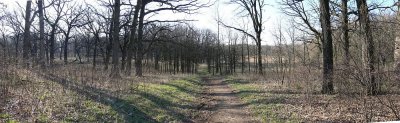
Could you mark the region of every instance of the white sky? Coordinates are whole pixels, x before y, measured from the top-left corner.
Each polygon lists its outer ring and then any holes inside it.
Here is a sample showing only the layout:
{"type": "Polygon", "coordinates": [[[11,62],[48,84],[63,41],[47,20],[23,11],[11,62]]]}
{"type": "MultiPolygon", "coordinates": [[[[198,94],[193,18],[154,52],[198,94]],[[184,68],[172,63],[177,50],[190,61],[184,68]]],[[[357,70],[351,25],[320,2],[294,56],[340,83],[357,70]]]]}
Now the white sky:
{"type": "MultiPolygon", "coordinates": [[[[163,12],[158,15],[151,18],[151,19],[168,20],[175,20],[178,18],[183,19],[194,20],[198,20],[190,23],[198,28],[205,29],[209,29],[217,33],[217,24],[216,20],[217,16],[217,9],[218,7],[220,17],[223,22],[228,25],[234,26],[239,28],[246,24],[249,30],[252,30],[249,22],[247,21],[243,21],[249,18],[237,17],[236,12],[237,7],[233,5],[227,4],[225,3],[230,0],[216,0],[217,2],[212,6],[208,8],[204,8],[200,10],[198,14],[191,15],[183,14],[175,14],[171,12],[163,12]]],[[[267,6],[264,9],[264,29],[262,36],[263,44],[273,45],[275,38],[273,38],[272,34],[279,24],[282,23],[282,28],[284,29],[291,25],[286,20],[290,18],[281,13],[280,7],[281,7],[278,3],[279,0],[265,0],[269,2],[267,6]]],[[[7,10],[11,11],[14,9],[18,8],[16,3],[18,2],[24,8],[27,0],[0,0],[7,5],[7,10]]],[[[372,2],[386,5],[392,5],[398,0],[368,0],[369,4],[372,2]]],[[[222,37],[226,37],[227,33],[227,29],[221,26],[220,28],[222,37]]],[[[83,0],[89,3],[96,3],[98,0],[83,0]]],[[[202,1],[207,2],[210,0],[199,0],[202,1]]],[[[82,1],[80,0],[74,0],[77,1],[82,1]]],[[[354,4],[353,2],[349,4],[354,4]]]]}
{"type": "MultiPolygon", "coordinates": [[[[237,7],[233,5],[226,4],[227,0],[217,0],[217,2],[212,6],[208,8],[204,8],[200,10],[198,14],[193,15],[181,14],[175,14],[168,12],[163,13],[151,18],[156,19],[168,19],[175,20],[176,18],[180,18],[194,20],[198,20],[190,23],[196,27],[204,29],[210,29],[217,33],[217,24],[216,20],[217,16],[217,9],[219,5],[219,14],[222,21],[228,25],[231,25],[239,28],[243,26],[245,21],[248,18],[238,17],[236,15],[237,11],[235,11],[237,7]]],[[[271,1],[264,9],[264,27],[265,29],[262,35],[263,44],[267,44],[272,45],[274,44],[274,38],[272,38],[271,32],[276,26],[279,20],[280,22],[284,16],[280,12],[279,7],[277,3],[278,0],[268,0],[271,1]]],[[[24,8],[26,4],[26,0],[0,0],[7,5],[7,10],[11,11],[14,9],[18,8],[16,3],[18,2],[24,8]]],[[[227,31],[225,27],[220,26],[221,31],[220,31],[222,35],[227,35],[227,31]]],[[[97,0],[84,0],[89,3],[93,3],[97,0]]],[[[251,25],[248,25],[249,30],[251,30],[251,25]]],[[[209,0],[201,0],[206,2],[209,0]]],[[[248,22],[245,24],[249,24],[248,22]]],[[[35,1],[37,0],[32,0],[35,1]]]]}

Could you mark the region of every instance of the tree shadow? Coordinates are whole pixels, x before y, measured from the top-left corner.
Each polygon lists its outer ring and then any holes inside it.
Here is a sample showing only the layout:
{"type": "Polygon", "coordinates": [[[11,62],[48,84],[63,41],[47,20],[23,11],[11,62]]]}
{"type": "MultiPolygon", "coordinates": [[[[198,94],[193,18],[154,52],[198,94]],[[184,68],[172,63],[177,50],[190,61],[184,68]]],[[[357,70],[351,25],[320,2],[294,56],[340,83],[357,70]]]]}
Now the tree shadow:
{"type": "Polygon", "coordinates": [[[184,87],[180,86],[176,84],[169,83],[165,83],[162,85],[165,85],[173,87],[179,90],[179,91],[191,94],[200,94],[200,93],[193,90],[188,89],[184,87]]]}
{"type": "Polygon", "coordinates": [[[46,79],[50,80],[59,84],[70,90],[82,95],[91,100],[109,106],[119,114],[123,116],[125,122],[136,123],[148,122],[151,123],[157,123],[157,121],[152,118],[152,117],[141,111],[135,106],[130,104],[130,102],[112,95],[108,94],[106,90],[104,90],[96,88],[86,85],[71,81],[68,80],[64,78],[51,74],[45,75],[41,75],[46,79]]]}
{"type": "Polygon", "coordinates": [[[286,90],[270,90],[266,91],[267,93],[276,94],[303,94],[305,93],[300,91],[286,90]]]}
{"type": "MultiPolygon", "coordinates": [[[[187,123],[192,123],[193,121],[185,115],[173,109],[173,107],[177,107],[180,109],[195,109],[195,106],[193,105],[188,105],[190,104],[185,105],[177,104],[172,102],[150,93],[142,92],[140,92],[136,94],[138,94],[142,97],[147,99],[151,101],[156,104],[156,106],[160,107],[162,109],[168,113],[168,114],[172,114],[172,116],[182,122],[187,123]]],[[[175,98],[179,98],[178,97],[171,95],[171,97],[175,98]]]]}

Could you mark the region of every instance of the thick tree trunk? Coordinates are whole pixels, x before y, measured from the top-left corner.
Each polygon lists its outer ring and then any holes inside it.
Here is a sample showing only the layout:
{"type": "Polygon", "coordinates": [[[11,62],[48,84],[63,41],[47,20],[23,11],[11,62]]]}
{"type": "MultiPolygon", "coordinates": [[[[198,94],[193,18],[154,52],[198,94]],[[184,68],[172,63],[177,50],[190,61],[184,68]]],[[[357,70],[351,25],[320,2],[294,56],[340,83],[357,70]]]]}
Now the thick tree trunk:
{"type": "Polygon", "coordinates": [[[30,59],[29,61],[30,56],[29,56],[31,49],[30,32],[31,23],[30,22],[31,12],[31,8],[32,0],[27,0],[26,10],[25,15],[25,23],[24,32],[23,49],[23,55],[24,63],[25,65],[23,66],[29,67],[29,65],[30,59]]]}
{"type": "Polygon", "coordinates": [[[43,6],[43,2],[42,0],[38,0],[39,17],[40,32],[39,47],[40,48],[39,51],[39,64],[41,67],[45,67],[46,60],[45,57],[45,47],[44,30],[44,23],[43,6]]]}
{"type": "Polygon", "coordinates": [[[120,13],[120,0],[115,0],[114,5],[113,20],[112,18],[113,27],[112,38],[113,36],[112,53],[112,66],[113,64],[111,71],[110,77],[115,78],[116,78],[120,77],[119,70],[120,72],[119,65],[119,45],[120,45],[119,40],[119,36],[120,28],[119,30],[120,21],[119,23],[120,13]]]}
{"type": "Polygon", "coordinates": [[[366,0],[357,0],[357,5],[358,11],[360,18],[360,24],[362,35],[361,37],[364,37],[364,40],[367,47],[367,67],[366,65],[368,80],[368,94],[371,95],[375,95],[379,93],[378,87],[378,83],[376,81],[376,68],[375,70],[376,62],[375,49],[375,45],[373,40],[372,33],[370,29],[370,22],[368,12],[368,8],[366,0]]]}
{"type": "Polygon", "coordinates": [[[325,94],[332,94],[334,90],[333,83],[333,59],[332,34],[330,18],[329,5],[329,1],[324,0],[320,0],[320,18],[322,30],[322,34],[323,52],[323,74],[322,93],[325,94]]]}

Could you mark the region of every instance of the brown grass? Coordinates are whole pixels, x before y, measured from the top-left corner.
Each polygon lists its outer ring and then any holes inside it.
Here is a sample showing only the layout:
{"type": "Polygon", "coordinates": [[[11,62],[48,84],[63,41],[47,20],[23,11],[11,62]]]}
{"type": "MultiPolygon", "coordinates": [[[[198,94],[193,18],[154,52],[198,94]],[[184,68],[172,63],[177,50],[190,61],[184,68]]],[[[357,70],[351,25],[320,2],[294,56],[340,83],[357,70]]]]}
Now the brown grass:
{"type": "MultiPolygon", "coordinates": [[[[243,99],[249,101],[249,103],[255,107],[253,111],[260,113],[271,112],[275,115],[270,115],[276,117],[277,121],[285,121],[289,120],[297,122],[354,122],[386,121],[399,120],[400,106],[400,97],[399,92],[400,88],[397,86],[393,86],[398,82],[392,81],[386,81],[383,87],[384,95],[372,96],[365,95],[366,89],[356,81],[337,81],[341,79],[336,79],[335,84],[336,95],[320,95],[321,81],[320,71],[317,69],[311,69],[309,72],[306,68],[298,67],[293,74],[288,75],[289,80],[287,78],[282,85],[279,74],[273,73],[267,73],[266,75],[262,76],[250,74],[230,76],[231,81],[237,81],[232,85],[238,90],[242,89],[246,90],[253,89],[261,91],[263,93],[248,93],[245,92],[243,99]],[[264,104],[267,108],[263,107],[264,104]]],[[[269,117],[264,115],[258,115],[267,122],[273,122],[269,119],[263,117],[269,117]]]]}
{"type": "Polygon", "coordinates": [[[99,122],[119,121],[123,117],[120,115],[109,115],[116,113],[110,112],[110,106],[96,102],[88,101],[89,98],[93,100],[97,96],[104,96],[103,93],[113,98],[117,98],[129,93],[136,84],[139,85],[142,83],[165,83],[189,75],[181,74],[173,75],[158,73],[148,73],[144,75],[145,77],[138,78],[133,76],[124,76],[119,79],[109,79],[109,72],[105,71],[100,68],[92,69],[91,65],[83,64],[58,65],[50,69],[41,69],[35,68],[29,69],[25,69],[18,66],[8,64],[3,65],[5,69],[0,70],[0,99],[0,122],[16,120],[23,122],[38,122],[61,121],[69,121],[72,119],[79,119],[79,122],[90,122],[94,121],[99,122]],[[88,107],[93,105],[95,109],[88,107]],[[85,96],[86,92],[91,94],[85,96]],[[100,116],[100,119],[95,118],[100,116]]]}

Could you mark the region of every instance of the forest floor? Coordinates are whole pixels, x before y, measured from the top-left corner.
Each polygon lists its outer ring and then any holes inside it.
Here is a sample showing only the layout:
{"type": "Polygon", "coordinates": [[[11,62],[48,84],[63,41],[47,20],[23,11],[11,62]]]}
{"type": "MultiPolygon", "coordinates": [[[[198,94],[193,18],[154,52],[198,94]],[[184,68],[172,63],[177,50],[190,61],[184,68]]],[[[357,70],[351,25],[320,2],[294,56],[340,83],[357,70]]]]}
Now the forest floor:
{"type": "MultiPolygon", "coordinates": [[[[210,123],[227,122],[264,122],[268,123],[295,122],[359,122],[400,120],[400,93],[389,92],[383,95],[373,96],[359,95],[353,92],[340,94],[324,95],[319,93],[319,80],[310,81],[296,77],[296,81],[282,82],[267,76],[257,76],[253,74],[238,74],[226,76],[213,76],[201,69],[198,74],[178,74],[174,75],[168,74],[148,72],[144,77],[124,76],[118,80],[108,78],[109,73],[99,69],[92,70],[90,66],[82,64],[62,65],[46,70],[25,69],[16,67],[9,67],[0,71],[0,122],[10,123],[17,122],[106,122],[154,123],[167,122],[201,123],[206,122],[210,123]]],[[[336,83],[338,91],[345,90],[355,90],[356,86],[340,86],[336,83]]],[[[384,85],[385,88],[398,87],[393,85],[384,85]]]]}

